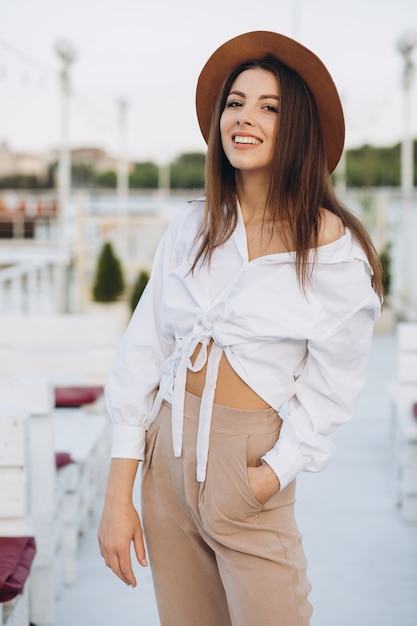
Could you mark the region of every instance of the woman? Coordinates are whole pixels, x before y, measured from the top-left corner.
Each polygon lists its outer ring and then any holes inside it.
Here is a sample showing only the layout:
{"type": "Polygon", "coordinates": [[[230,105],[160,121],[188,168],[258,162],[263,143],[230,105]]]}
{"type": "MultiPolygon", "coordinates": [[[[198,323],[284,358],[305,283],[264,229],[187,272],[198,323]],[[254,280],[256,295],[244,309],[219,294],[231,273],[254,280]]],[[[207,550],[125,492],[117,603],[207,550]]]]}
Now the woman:
{"type": "Polygon", "coordinates": [[[171,223],[158,249],[151,278],[119,349],[106,390],[108,408],[115,425],[111,468],[99,536],[100,548],[107,565],[129,585],[136,585],[129,554],[132,540],[140,565],[147,564],[140,519],[132,503],[132,489],[139,461],[144,461],[142,471],[142,513],[160,617],[162,626],[307,626],[311,613],[305,557],[294,517],[295,480],[298,472],[323,470],[332,453],[331,432],[350,417],[364,381],[365,366],[374,323],[380,311],[381,281],[378,258],[364,228],[335,198],[329,178],[340,157],[344,139],[343,113],[334,83],[320,60],[300,44],[277,33],[253,32],[236,37],[219,48],[203,68],[197,87],[197,112],[202,133],[208,144],[205,198],[192,203],[171,223]]]}

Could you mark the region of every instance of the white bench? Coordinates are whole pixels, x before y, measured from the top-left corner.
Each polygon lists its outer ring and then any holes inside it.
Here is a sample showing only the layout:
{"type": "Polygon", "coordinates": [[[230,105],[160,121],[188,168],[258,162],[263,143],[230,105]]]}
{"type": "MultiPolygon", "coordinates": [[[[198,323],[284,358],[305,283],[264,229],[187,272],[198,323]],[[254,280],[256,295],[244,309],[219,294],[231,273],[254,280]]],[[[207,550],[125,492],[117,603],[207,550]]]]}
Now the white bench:
{"type": "Polygon", "coordinates": [[[413,407],[417,402],[417,323],[404,322],[397,325],[397,338],[398,342],[397,355],[397,378],[394,397],[395,433],[395,451],[398,492],[398,501],[401,508],[402,519],[408,522],[417,522],[417,420],[413,413],[413,407]]]}
{"type": "Polygon", "coordinates": [[[82,409],[59,409],[54,412],[55,446],[56,450],[68,452],[74,462],[58,471],[59,491],[63,496],[62,504],[60,510],[64,526],[64,566],[63,575],[65,584],[70,584],[76,579],[78,538],[88,530],[92,513],[95,509],[98,497],[102,495],[107,477],[110,454],[111,436],[110,423],[106,415],[92,412],[82,409]]]}
{"type": "MultiPolygon", "coordinates": [[[[53,389],[50,384],[39,379],[21,379],[0,377],[0,429],[2,434],[0,449],[0,536],[35,535],[37,551],[31,571],[29,588],[30,606],[30,622],[35,623],[50,624],[55,621],[55,601],[63,591],[63,585],[72,583],[76,577],[78,542],[79,536],[86,531],[98,497],[103,491],[108,466],[110,443],[110,424],[106,414],[79,409],[54,409],[53,389]],[[57,470],[55,460],[56,451],[69,453],[73,462],[57,470]]],[[[23,600],[19,599],[13,611],[9,610],[10,621],[23,600]]]]}
{"type": "Polygon", "coordinates": [[[30,625],[28,592],[26,588],[25,588],[22,594],[11,600],[5,603],[0,603],[0,623],[3,626],[28,626],[30,625]]]}
{"type": "Polygon", "coordinates": [[[28,460],[22,468],[28,487],[31,503],[18,520],[4,499],[3,515],[0,507],[0,534],[18,535],[21,529],[27,529],[28,519],[37,543],[37,552],[31,574],[30,620],[34,623],[50,624],[55,620],[55,600],[61,592],[63,584],[70,584],[76,577],[77,552],[79,535],[86,531],[97,496],[102,492],[107,472],[110,443],[110,425],[102,402],[96,403],[93,413],[83,409],[54,409],[53,386],[104,385],[123,328],[119,318],[101,314],[85,315],[64,314],[41,316],[0,316],[0,410],[10,406],[15,410],[22,409],[31,416],[28,422],[28,460]],[[57,471],[55,465],[55,452],[68,452],[74,462],[57,471]]]}
{"type": "MultiPolygon", "coordinates": [[[[44,381],[19,381],[15,379],[0,379],[0,415],[2,438],[2,455],[0,465],[0,536],[35,535],[37,550],[29,578],[29,609],[30,621],[34,623],[52,623],[55,616],[54,603],[62,582],[62,545],[59,520],[55,518],[55,462],[53,428],[53,397],[52,388],[44,381]]],[[[15,608],[6,618],[12,623],[19,605],[17,602],[15,608]]]]}
{"type": "MultiPolygon", "coordinates": [[[[2,408],[0,412],[0,430],[2,435],[0,439],[0,536],[10,536],[10,531],[15,536],[25,536],[31,534],[26,513],[27,509],[27,480],[26,453],[29,436],[28,414],[19,410],[2,408]],[[9,532],[2,532],[6,525],[9,532]]],[[[29,624],[29,606],[27,585],[26,584],[23,593],[12,600],[0,604],[0,623],[4,626],[25,626],[29,624]]]]}

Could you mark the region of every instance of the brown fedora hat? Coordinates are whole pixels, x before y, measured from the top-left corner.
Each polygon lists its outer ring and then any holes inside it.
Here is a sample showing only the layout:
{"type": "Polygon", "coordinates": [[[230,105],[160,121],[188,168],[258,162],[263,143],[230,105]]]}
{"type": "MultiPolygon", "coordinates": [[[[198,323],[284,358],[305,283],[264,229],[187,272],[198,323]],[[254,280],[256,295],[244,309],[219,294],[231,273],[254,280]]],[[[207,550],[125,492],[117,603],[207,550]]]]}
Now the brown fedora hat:
{"type": "Polygon", "coordinates": [[[239,65],[247,60],[260,59],[270,55],[275,57],[299,74],[308,86],[315,99],[323,135],[329,171],[334,170],[341,156],[344,144],[345,130],[343,111],[336,87],[326,67],[316,55],[296,41],[281,34],[267,31],[255,31],[240,35],[226,42],[211,55],[201,72],[198,81],[196,95],[197,115],[201,131],[207,143],[212,116],[217,96],[226,77],[239,65]]]}

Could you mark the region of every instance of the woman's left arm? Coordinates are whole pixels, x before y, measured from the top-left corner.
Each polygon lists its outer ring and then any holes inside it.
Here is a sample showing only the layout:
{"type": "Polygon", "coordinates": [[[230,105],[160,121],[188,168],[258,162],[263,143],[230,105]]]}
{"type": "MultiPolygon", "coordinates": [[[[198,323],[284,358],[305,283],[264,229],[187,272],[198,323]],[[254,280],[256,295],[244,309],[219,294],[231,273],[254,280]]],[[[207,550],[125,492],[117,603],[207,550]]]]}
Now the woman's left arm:
{"type": "Polygon", "coordinates": [[[326,466],[333,452],[333,445],[330,440],[331,435],[337,427],[351,418],[359,395],[365,383],[366,370],[375,317],[375,307],[365,306],[339,325],[332,335],[307,341],[307,356],[303,370],[295,382],[295,393],[289,402],[289,410],[283,421],[279,438],[274,448],[264,455],[262,460],[271,467],[279,479],[281,490],[290,483],[300,471],[320,471],[326,466]]]}

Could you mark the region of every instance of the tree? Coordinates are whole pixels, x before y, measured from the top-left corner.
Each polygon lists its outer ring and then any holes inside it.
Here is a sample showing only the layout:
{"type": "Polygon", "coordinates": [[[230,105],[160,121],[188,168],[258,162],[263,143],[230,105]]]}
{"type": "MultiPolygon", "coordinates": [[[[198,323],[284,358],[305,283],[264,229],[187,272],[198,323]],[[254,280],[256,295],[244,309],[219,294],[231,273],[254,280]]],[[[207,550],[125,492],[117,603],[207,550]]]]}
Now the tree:
{"type": "Polygon", "coordinates": [[[171,176],[171,187],[179,189],[203,189],[205,185],[205,153],[194,152],[192,153],[185,153],[179,156],[171,165],[170,178],[171,176]]]}
{"type": "Polygon", "coordinates": [[[100,302],[110,302],[114,301],[123,293],[125,285],[122,267],[120,262],[114,252],[110,242],[105,242],[98,259],[92,294],[95,301],[100,302]]]}
{"type": "Polygon", "coordinates": [[[130,304],[131,312],[133,313],[149,280],[149,276],[148,272],[142,270],[139,274],[134,284],[131,294],[130,300],[130,304]]]}
{"type": "Polygon", "coordinates": [[[90,165],[86,163],[75,163],[71,165],[71,182],[73,187],[81,189],[86,188],[93,188],[95,181],[95,175],[94,168],[90,165]]]}
{"type": "Polygon", "coordinates": [[[365,145],[359,148],[347,150],[347,171],[346,173],[348,186],[361,187],[398,186],[400,183],[400,144],[390,147],[374,147],[369,145],[365,145]]]}
{"type": "Polygon", "coordinates": [[[26,190],[37,189],[41,187],[39,180],[36,175],[20,174],[15,174],[0,178],[0,189],[7,189],[26,190]]]}
{"type": "Polygon", "coordinates": [[[96,183],[98,187],[105,188],[116,188],[117,184],[117,175],[115,171],[110,170],[96,174],[96,183]]]}
{"type": "Polygon", "coordinates": [[[133,168],[129,175],[129,186],[132,188],[143,188],[147,189],[152,188],[158,188],[158,179],[159,175],[158,170],[158,166],[152,162],[149,161],[145,162],[141,162],[135,163],[133,168]]]}

